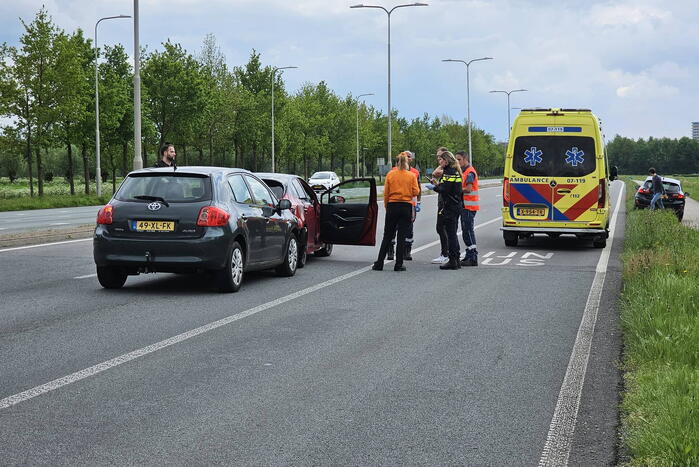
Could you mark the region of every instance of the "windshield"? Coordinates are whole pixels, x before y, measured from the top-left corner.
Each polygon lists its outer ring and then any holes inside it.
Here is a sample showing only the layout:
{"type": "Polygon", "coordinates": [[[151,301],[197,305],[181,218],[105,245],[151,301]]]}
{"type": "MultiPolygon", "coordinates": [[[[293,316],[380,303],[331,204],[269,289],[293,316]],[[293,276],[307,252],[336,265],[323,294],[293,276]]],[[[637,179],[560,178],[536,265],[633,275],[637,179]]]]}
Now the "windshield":
{"type": "Polygon", "coordinates": [[[331,174],[328,172],[316,172],[318,173],[314,173],[311,177],[311,179],[329,179],[331,178],[331,174]]]}
{"type": "Polygon", "coordinates": [[[116,199],[123,201],[131,201],[148,202],[148,198],[159,197],[168,202],[197,202],[211,199],[211,186],[209,177],[190,174],[139,174],[127,177],[122,184],[116,195],[116,199]]]}
{"type": "Polygon", "coordinates": [[[592,173],[596,167],[596,159],[594,139],[590,137],[572,136],[524,136],[516,138],[513,156],[513,169],[520,174],[527,176],[570,177],[580,177],[592,173]]]}

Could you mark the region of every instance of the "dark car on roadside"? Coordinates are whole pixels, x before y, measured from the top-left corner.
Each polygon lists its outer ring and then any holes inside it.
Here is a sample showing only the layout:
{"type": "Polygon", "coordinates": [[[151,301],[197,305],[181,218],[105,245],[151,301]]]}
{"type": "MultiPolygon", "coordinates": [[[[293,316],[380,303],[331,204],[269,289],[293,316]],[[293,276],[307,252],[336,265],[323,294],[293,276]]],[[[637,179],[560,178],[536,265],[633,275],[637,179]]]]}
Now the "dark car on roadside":
{"type": "MultiPolygon", "coordinates": [[[[661,177],[665,193],[662,199],[663,205],[665,209],[673,209],[679,220],[683,219],[685,203],[685,198],[689,197],[689,193],[683,191],[681,185],[681,181],[673,178],[665,177],[661,177]]],[[[634,207],[638,209],[648,208],[653,195],[652,188],[652,177],[649,176],[638,189],[634,198],[634,207]]]]}
{"type": "Polygon", "coordinates": [[[276,197],[266,184],[247,170],[231,168],[203,167],[178,167],[175,171],[171,168],[149,168],[129,173],[109,203],[99,210],[94,237],[94,259],[100,284],[106,288],[121,288],[129,275],[157,272],[186,273],[206,273],[212,276],[215,287],[222,292],[237,292],[241,286],[244,274],[250,271],[274,268],[280,276],[293,276],[296,272],[301,232],[297,218],[291,211],[291,201],[276,197]]]}
{"type": "Polygon", "coordinates": [[[301,234],[299,238],[300,244],[299,250],[298,267],[304,267],[308,253],[320,258],[332,254],[334,244],[374,246],[377,217],[376,188],[374,179],[366,178],[347,180],[318,193],[300,176],[288,174],[270,173],[254,173],[266,183],[279,199],[288,199],[292,205],[291,211],[297,218],[301,234]],[[350,198],[332,193],[344,186],[350,198]]]}

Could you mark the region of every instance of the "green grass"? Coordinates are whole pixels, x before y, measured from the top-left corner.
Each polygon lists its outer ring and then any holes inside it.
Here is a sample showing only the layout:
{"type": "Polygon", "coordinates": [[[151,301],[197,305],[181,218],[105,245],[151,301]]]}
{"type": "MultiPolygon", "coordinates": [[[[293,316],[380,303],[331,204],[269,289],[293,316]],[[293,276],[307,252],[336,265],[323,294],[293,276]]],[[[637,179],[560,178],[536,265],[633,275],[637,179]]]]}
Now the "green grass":
{"type": "Polygon", "coordinates": [[[671,212],[634,210],[630,201],[627,219],[624,253],[624,286],[621,318],[625,343],[624,362],[626,391],[622,404],[622,429],[623,439],[631,457],[630,465],[686,466],[699,465],[699,231],[683,226],[671,212]]]}

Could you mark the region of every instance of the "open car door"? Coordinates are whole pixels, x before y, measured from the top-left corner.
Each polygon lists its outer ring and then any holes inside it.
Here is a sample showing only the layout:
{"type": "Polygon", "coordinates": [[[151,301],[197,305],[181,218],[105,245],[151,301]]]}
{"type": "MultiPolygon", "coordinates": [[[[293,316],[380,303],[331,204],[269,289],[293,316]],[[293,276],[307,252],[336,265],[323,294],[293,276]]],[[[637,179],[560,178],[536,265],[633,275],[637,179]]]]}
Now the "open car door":
{"type": "Polygon", "coordinates": [[[320,222],[320,235],[322,243],[352,245],[361,245],[374,246],[376,242],[376,232],[378,212],[376,184],[374,178],[358,178],[345,181],[321,193],[319,197],[321,205],[320,222]]]}

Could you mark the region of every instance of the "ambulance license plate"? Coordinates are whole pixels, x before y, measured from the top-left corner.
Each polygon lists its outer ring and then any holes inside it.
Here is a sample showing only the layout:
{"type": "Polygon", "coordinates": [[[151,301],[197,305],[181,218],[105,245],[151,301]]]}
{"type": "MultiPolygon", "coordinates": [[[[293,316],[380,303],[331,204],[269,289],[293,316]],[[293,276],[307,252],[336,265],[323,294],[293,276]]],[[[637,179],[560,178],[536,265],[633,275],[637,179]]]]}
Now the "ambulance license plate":
{"type": "Polygon", "coordinates": [[[154,221],[140,220],[132,221],[132,230],[143,232],[169,232],[174,231],[175,227],[175,223],[172,221],[154,221]]]}
{"type": "Polygon", "coordinates": [[[544,208],[518,208],[517,211],[517,216],[521,216],[542,217],[546,215],[546,209],[544,208]]]}

